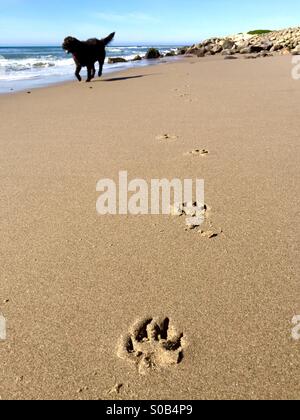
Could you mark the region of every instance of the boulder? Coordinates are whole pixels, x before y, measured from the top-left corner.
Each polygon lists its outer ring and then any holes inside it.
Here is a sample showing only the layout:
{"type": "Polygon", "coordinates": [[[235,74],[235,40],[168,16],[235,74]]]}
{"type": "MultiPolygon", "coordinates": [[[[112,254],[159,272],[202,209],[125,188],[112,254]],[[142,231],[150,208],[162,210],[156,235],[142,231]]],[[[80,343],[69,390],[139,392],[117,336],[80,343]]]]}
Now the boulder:
{"type": "Polygon", "coordinates": [[[204,47],[209,45],[213,43],[212,39],[208,39],[204,41],[203,42],[202,44],[204,47]]]}
{"type": "Polygon", "coordinates": [[[158,50],[154,48],[150,48],[147,52],[145,58],[148,59],[157,59],[161,57],[161,55],[159,51],[160,50],[158,50]]]}
{"type": "Polygon", "coordinates": [[[232,49],[235,45],[234,41],[233,41],[229,39],[225,40],[222,46],[223,48],[223,50],[232,49]]]}
{"type": "Polygon", "coordinates": [[[291,49],[285,48],[281,50],[280,51],[280,55],[290,55],[291,51],[289,50],[291,49]]]}
{"type": "Polygon", "coordinates": [[[189,48],[188,48],[185,53],[186,54],[190,55],[190,54],[194,55],[198,55],[199,51],[203,50],[201,49],[200,49],[194,46],[193,46],[189,48]]]}
{"type": "Polygon", "coordinates": [[[177,51],[177,53],[178,55],[182,55],[186,54],[186,53],[188,49],[188,47],[181,47],[183,48],[179,48],[177,51]]]}
{"type": "Polygon", "coordinates": [[[278,43],[274,44],[272,48],[269,50],[272,52],[278,51],[282,49],[283,47],[283,45],[278,43]]]}
{"type": "Polygon", "coordinates": [[[108,60],[108,64],[124,63],[127,63],[127,60],[121,57],[110,57],[108,60]]]}
{"type": "Polygon", "coordinates": [[[262,49],[266,51],[267,50],[269,51],[273,46],[273,42],[269,41],[265,41],[262,45],[262,49]]]}
{"type": "Polygon", "coordinates": [[[248,47],[242,48],[241,48],[239,52],[241,53],[239,54],[250,54],[251,52],[251,48],[249,45],[248,47]]]}
{"type": "Polygon", "coordinates": [[[224,49],[221,54],[225,56],[233,55],[235,53],[230,49],[224,49]]]}
{"type": "Polygon", "coordinates": [[[135,56],[132,60],[133,61],[141,61],[142,59],[143,58],[139,55],[135,56]]]}
{"type": "Polygon", "coordinates": [[[175,51],[169,51],[171,52],[167,52],[165,56],[166,57],[172,57],[176,56],[176,55],[175,51]]]}
{"type": "Polygon", "coordinates": [[[222,46],[221,46],[217,44],[218,45],[214,45],[211,49],[212,52],[216,54],[220,53],[222,50],[222,46]]]}
{"type": "Polygon", "coordinates": [[[206,52],[204,47],[200,48],[199,51],[198,49],[196,53],[197,57],[201,58],[204,57],[206,52]]]}
{"type": "Polygon", "coordinates": [[[292,55],[300,55],[300,45],[297,45],[291,52],[292,55]]]}
{"type": "Polygon", "coordinates": [[[262,45],[251,45],[250,48],[251,51],[249,52],[254,53],[258,53],[262,51],[263,49],[262,45]]]}

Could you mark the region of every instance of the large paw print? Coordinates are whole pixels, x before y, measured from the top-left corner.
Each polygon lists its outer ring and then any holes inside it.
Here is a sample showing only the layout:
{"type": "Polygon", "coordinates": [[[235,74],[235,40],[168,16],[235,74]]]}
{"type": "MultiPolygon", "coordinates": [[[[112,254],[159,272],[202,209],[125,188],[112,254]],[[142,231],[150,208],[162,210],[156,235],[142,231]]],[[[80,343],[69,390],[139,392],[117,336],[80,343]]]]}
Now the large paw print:
{"type": "Polygon", "coordinates": [[[149,318],[138,322],[134,325],[126,336],[122,337],[118,352],[119,357],[125,360],[135,363],[138,369],[139,373],[144,375],[152,371],[170,367],[174,365],[178,365],[183,359],[185,344],[185,340],[182,333],[178,333],[170,323],[170,319],[166,318],[161,320],[149,318]]]}

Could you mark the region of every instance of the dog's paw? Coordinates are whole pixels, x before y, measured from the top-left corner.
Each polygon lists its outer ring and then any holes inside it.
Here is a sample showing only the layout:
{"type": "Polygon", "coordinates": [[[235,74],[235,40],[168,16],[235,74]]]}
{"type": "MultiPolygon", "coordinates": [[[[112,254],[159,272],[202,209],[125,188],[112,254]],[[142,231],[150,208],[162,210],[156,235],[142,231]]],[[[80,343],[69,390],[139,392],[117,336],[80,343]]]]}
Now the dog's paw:
{"type": "Polygon", "coordinates": [[[170,319],[153,319],[149,318],[136,323],[126,336],[122,337],[118,350],[118,356],[123,359],[135,363],[140,374],[144,375],[154,370],[158,370],[176,365],[182,361],[185,344],[183,333],[178,333],[170,323],[170,319]]]}

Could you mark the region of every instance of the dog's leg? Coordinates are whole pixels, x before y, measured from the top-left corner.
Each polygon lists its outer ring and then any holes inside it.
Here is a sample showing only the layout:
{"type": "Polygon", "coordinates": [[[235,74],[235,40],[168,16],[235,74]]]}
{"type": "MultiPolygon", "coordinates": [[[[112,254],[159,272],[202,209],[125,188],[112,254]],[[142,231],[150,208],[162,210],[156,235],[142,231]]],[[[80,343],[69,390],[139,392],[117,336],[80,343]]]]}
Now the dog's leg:
{"type": "Polygon", "coordinates": [[[92,79],[96,78],[95,77],[96,72],[95,65],[93,65],[92,70],[92,79]]]}
{"type": "Polygon", "coordinates": [[[80,72],[82,68],[80,65],[77,65],[75,75],[80,83],[82,79],[80,75],[80,72]]]}
{"type": "Polygon", "coordinates": [[[101,77],[103,73],[103,68],[104,62],[100,61],[99,61],[99,69],[98,76],[101,77]]]}
{"type": "Polygon", "coordinates": [[[87,69],[88,76],[86,81],[87,83],[91,81],[92,79],[92,67],[90,66],[88,66],[87,69]]]}

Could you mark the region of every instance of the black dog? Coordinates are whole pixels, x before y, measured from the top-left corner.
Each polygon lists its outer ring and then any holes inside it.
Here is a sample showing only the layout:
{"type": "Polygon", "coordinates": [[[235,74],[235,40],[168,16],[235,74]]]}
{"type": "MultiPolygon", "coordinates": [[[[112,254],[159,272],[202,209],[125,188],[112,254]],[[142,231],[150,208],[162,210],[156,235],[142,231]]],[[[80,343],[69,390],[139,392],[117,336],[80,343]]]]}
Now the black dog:
{"type": "Polygon", "coordinates": [[[101,78],[104,63],[106,56],[105,48],[113,39],[116,33],[112,33],[107,37],[103,39],[99,40],[95,38],[84,41],[80,41],[73,37],[69,37],[65,38],[62,48],[73,55],[74,60],[76,65],[76,70],[75,75],[80,82],[82,79],[80,75],[80,72],[83,67],[87,67],[88,77],[86,82],[90,82],[95,76],[95,63],[99,61],[99,72],[98,74],[101,78]]]}

